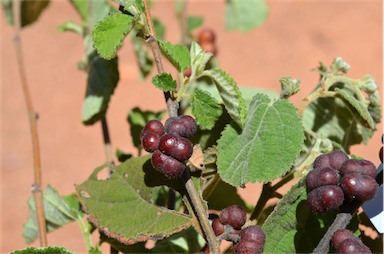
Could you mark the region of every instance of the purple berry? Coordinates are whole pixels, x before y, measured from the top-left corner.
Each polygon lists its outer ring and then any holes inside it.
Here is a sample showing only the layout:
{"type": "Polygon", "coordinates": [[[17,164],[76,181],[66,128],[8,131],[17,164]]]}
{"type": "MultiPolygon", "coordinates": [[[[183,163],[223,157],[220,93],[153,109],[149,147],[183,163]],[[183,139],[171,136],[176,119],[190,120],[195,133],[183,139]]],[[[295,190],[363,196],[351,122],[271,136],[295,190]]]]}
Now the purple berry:
{"type": "Polygon", "coordinates": [[[159,150],[165,154],[170,156],[180,161],[184,161],[189,159],[191,156],[193,152],[193,144],[187,139],[174,134],[165,134],[160,138],[159,145],[159,150]]]}
{"type": "Polygon", "coordinates": [[[234,253],[237,254],[258,254],[263,252],[263,245],[259,245],[258,243],[250,241],[244,241],[240,240],[237,244],[234,245],[234,253]]]}
{"type": "Polygon", "coordinates": [[[212,228],[216,236],[218,236],[224,233],[225,231],[225,226],[220,222],[219,218],[217,218],[213,220],[212,224],[212,228]]]}
{"type": "Polygon", "coordinates": [[[340,169],[340,172],[345,175],[347,174],[354,173],[358,173],[370,176],[374,178],[375,178],[376,174],[376,167],[372,162],[367,160],[363,160],[349,159],[343,163],[340,169]]]}
{"type": "Polygon", "coordinates": [[[259,245],[264,246],[266,238],[265,234],[260,227],[256,226],[248,226],[240,231],[240,237],[241,241],[249,241],[257,243],[259,245]]]}
{"type": "Polygon", "coordinates": [[[158,149],[160,139],[160,135],[156,133],[151,132],[147,132],[149,133],[144,134],[141,139],[144,150],[151,153],[158,149]]]}
{"type": "Polygon", "coordinates": [[[148,121],[144,127],[141,133],[140,138],[141,138],[147,133],[155,133],[161,136],[165,133],[164,127],[162,123],[159,121],[155,119],[148,121]]]}
{"type": "Polygon", "coordinates": [[[151,161],[154,168],[165,175],[167,177],[173,179],[180,177],[183,173],[186,167],[185,164],[175,159],[174,158],[164,154],[158,150],[156,150],[152,155],[151,161]]]}
{"type": "Polygon", "coordinates": [[[178,117],[171,117],[166,120],[165,125],[165,130],[167,133],[181,135],[179,136],[185,137],[189,137],[193,135],[197,130],[197,125],[195,121],[191,116],[185,115],[184,116],[178,117]]]}
{"type": "Polygon", "coordinates": [[[340,207],[344,200],[344,194],[342,190],[339,186],[333,185],[325,185],[327,186],[322,186],[312,190],[308,195],[307,201],[309,206],[311,210],[317,213],[323,213],[337,208],[340,207]]]}
{"type": "Polygon", "coordinates": [[[332,239],[331,240],[334,247],[337,249],[341,242],[342,242],[347,239],[355,237],[351,231],[346,229],[342,229],[335,231],[336,232],[332,235],[332,239]]]}
{"type": "Polygon", "coordinates": [[[234,205],[226,208],[222,210],[222,211],[219,215],[220,222],[225,225],[231,225],[234,229],[239,229],[245,224],[246,220],[246,212],[240,207],[236,205],[234,205]]]}
{"type": "Polygon", "coordinates": [[[309,172],[307,176],[306,177],[306,183],[308,190],[312,190],[318,187],[326,185],[337,185],[339,182],[339,175],[337,171],[332,168],[328,167],[324,167],[326,168],[316,168],[309,172]]]}
{"type": "Polygon", "coordinates": [[[313,164],[313,168],[317,168],[330,167],[336,170],[339,170],[341,166],[345,161],[349,159],[347,154],[342,151],[337,150],[329,153],[318,156],[315,160],[313,164]]]}
{"type": "Polygon", "coordinates": [[[354,238],[349,238],[340,243],[336,249],[336,253],[341,254],[355,254],[359,253],[360,254],[365,254],[372,253],[368,247],[367,247],[358,240],[354,238]]]}
{"type": "Polygon", "coordinates": [[[356,173],[351,173],[344,176],[340,181],[340,185],[346,196],[350,198],[355,198],[358,200],[363,202],[371,199],[375,196],[379,186],[378,185],[375,179],[370,176],[356,173]]]}

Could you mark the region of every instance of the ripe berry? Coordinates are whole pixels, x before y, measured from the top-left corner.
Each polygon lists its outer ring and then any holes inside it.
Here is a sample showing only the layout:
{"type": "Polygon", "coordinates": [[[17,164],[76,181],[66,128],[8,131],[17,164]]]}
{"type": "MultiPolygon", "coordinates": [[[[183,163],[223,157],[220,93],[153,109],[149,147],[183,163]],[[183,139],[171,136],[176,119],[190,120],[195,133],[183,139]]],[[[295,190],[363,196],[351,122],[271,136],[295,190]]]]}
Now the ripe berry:
{"type": "Polygon", "coordinates": [[[186,167],[185,164],[179,161],[174,158],[164,154],[158,150],[156,150],[152,155],[151,161],[154,168],[165,175],[166,177],[174,179],[180,177],[183,173],[186,167]]]}
{"type": "Polygon", "coordinates": [[[379,186],[378,185],[375,179],[370,176],[356,173],[351,173],[344,176],[340,181],[340,185],[346,196],[350,198],[355,198],[360,201],[366,201],[371,199],[375,196],[379,186]]]}
{"type": "Polygon", "coordinates": [[[236,205],[233,205],[223,209],[219,215],[219,219],[222,224],[226,225],[226,224],[230,225],[235,229],[239,229],[245,224],[246,220],[246,212],[240,207],[236,205]]]}
{"type": "Polygon", "coordinates": [[[308,190],[312,190],[318,187],[326,185],[337,185],[339,182],[339,175],[337,171],[332,168],[328,167],[324,167],[326,168],[316,168],[309,172],[307,176],[306,177],[306,183],[308,190]]]}
{"type": "Polygon", "coordinates": [[[318,156],[315,160],[313,164],[313,168],[331,167],[336,170],[339,170],[341,166],[345,161],[349,159],[347,154],[342,151],[337,150],[329,153],[318,156]]]}
{"type": "Polygon", "coordinates": [[[348,254],[354,254],[358,253],[361,254],[365,254],[372,253],[369,248],[360,242],[360,241],[353,238],[349,238],[340,243],[338,247],[334,249],[336,249],[336,253],[348,254]]]}
{"type": "Polygon", "coordinates": [[[325,185],[327,186],[322,186],[317,188],[313,190],[308,194],[308,199],[307,197],[308,204],[311,210],[317,213],[323,213],[337,208],[340,207],[344,200],[344,194],[342,190],[339,186],[333,185],[325,185]]]}
{"type": "Polygon", "coordinates": [[[218,236],[224,233],[225,231],[225,226],[220,222],[219,218],[217,218],[213,220],[212,224],[212,228],[216,236],[218,236]]]}
{"type": "Polygon", "coordinates": [[[192,74],[192,68],[191,67],[187,68],[186,70],[184,70],[183,74],[184,76],[189,78],[192,74]]]}
{"type": "Polygon", "coordinates": [[[376,168],[374,164],[371,161],[365,160],[349,159],[343,163],[339,171],[343,174],[358,173],[370,176],[374,178],[376,175],[376,168]]]}
{"type": "Polygon", "coordinates": [[[234,252],[236,254],[257,254],[262,253],[264,245],[259,245],[258,243],[250,241],[244,241],[240,240],[238,243],[233,246],[234,252]]]}
{"type": "Polygon", "coordinates": [[[266,237],[265,234],[260,227],[256,226],[248,226],[240,231],[240,237],[241,241],[249,241],[257,243],[262,246],[265,244],[266,237]]]}
{"type": "Polygon", "coordinates": [[[355,237],[351,231],[346,229],[342,229],[335,231],[333,235],[331,240],[334,247],[337,249],[341,242],[342,242],[347,239],[355,237]]]}
{"type": "Polygon", "coordinates": [[[180,161],[184,161],[189,159],[191,156],[193,152],[193,144],[187,139],[174,134],[164,134],[160,139],[159,146],[159,150],[165,154],[170,156],[180,161]]]}
{"type": "Polygon", "coordinates": [[[161,136],[165,133],[163,124],[159,121],[155,119],[148,121],[144,127],[141,133],[140,137],[142,137],[147,133],[155,133],[161,136]]]}
{"type": "Polygon", "coordinates": [[[144,150],[151,153],[158,149],[160,137],[160,135],[156,133],[150,132],[148,132],[144,134],[141,139],[144,150]]]}
{"type": "Polygon", "coordinates": [[[215,40],[215,33],[212,29],[206,28],[204,29],[202,29],[198,34],[198,41],[199,43],[208,42],[213,43],[215,40]]]}
{"type": "Polygon", "coordinates": [[[179,135],[183,137],[189,137],[193,135],[196,131],[197,129],[197,125],[194,119],[190,116],[184,115],[186,116],[176,117],[171,117],[167,119],[165,123],[165,127],[164,127],[166,132],[171,134],[175,134],[179,135]]]}
{"type": "Polygon", "coordinates": [[[214,55],[218,54],[217,53],[217,48],[215,44],[210,42],[203,42],[199,44],[202,49],[203,50],[208,53],[212,53],[214,55]]]}

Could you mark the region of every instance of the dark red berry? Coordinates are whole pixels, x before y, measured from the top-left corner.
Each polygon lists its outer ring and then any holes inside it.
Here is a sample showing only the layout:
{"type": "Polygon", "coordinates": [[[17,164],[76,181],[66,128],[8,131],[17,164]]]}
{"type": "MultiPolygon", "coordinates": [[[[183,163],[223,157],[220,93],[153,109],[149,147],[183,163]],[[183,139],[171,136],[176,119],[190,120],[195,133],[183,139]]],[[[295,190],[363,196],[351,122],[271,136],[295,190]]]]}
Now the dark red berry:
{"type": "Polygon", "coordinates": [[[265,243],[266,238],[265,234],[260,227],[256,226],[248,226],[240,231],[240,237],[241,241],[250,241],[258,243],[258,244],[263,246],[265,243]]]}
{"type": "Polygon", "coordinates": [[[212,228],[216,236],[218,236],[224,233],[225,231],[225,226],[220,222],[219,218],[217,218],[213,220],[212,224],[212,228]]]}
{"type": "Polygon", "coordinates": [[[315,160],[313,164],[313,168],[317,168],[330,167],[336,170],[339,170],[342,164],[347,160],[348,160],[348,155],[345,153],[341,151],[337,150],[329,153],[323,154],[317,157],[315,160]]]}
{"type": "Polygon", "coordinates": [[[335,231],[336,232],[332,235],[332,239],[331,240],[334,247],[337,249],[341,242],[342,242],[347,239],[353,238],[355,237],[351,231],[346,229],[342,229],[335,231]]]}
{"type": "Polygon", "coordinates": [[[188,115],[184,115],[180,117],[180,121],[181,121],[185,129],[181,136],[185,137],[189,137],[196,133],[197,129],[197,125],[195,119],[188,115]]]}
{"type": "Polygon", "coordinates": [[[140,137],[142,137],[147,133],[155,133],[161,136],[165,133],[163,124],[159,121],[155,119],[148,121],[144,127],[141,133],[140,137]]]}
{"type": "Polygon", "coordinates": [[[234,253],[237,254],[257,254],[262,253],[264,245],[259,245],[257,242],[247,241],[240,240],[237,244],[234,245],[234,253]]]}
{"type": "Polygon", "coordinates": [[[325,185],[327,186],[322,186],[312,190],[308,195],[307,201],[309,206],[311,210],[317,213],[323,213],[337,208],[340,207],[344,200],[344,194],[342,190],[339,186],[333,185],[325,185]]]}
{"type": "Polygon", "coordinates": [[[340,243],[336,249],[336,253],[341,254],[365,254],[372,253],[368,247],[367,247],[359,241],[353,238],[349,238],[351,239],[347,239],[340,243]]]}
{"type": "Polygon", "coordinates": [[[197,125],[195,121],[192,117],[188,116],[182,116],[180,117],[171,117],[166,120],[165,125],[165,130],[167,133],[181,135],[179,136],[185,137],[189,137],[193,135],[196,131],[197,129],[197,125]]]}
{"type": "Polygon", "coordinates": [[[360,201],[366,201],[371,199],[375,196],[379,186],[378,185],[375,179],[370,176],[356,173],[352,173],[344,176],[340,181],[340,185],[346,196],[350,198],[355,198],[360,201]]]}
{"type": "Polygon", "coordinates": [[[184,70],[183,74],[184,76],[189,78],[192,74],[192,68],[191,67],[187,68],[186,70],[184,70]]]}
{"type": "Polygon", "coordinates": [[[213,43],[215,40],[215,33],[212,29],[206,28],[201,30],[200,31],[198,34],[198,38],[197,38],[199,43],[208,42],[213,43]]]}
{"type": "Polygon", "coordinates": [[[326,168],[316,168],[309,172],[307,176],[306,177],[306,183],[308,190],[312,190],[318,187],[326,185],[337,185],[339,182],[339,176],[338,172],[334,169],[329,167],[324,167],[326,168]]]}
{"type": "Polygon", "coordinates": [[[187,139],[177,135],[173,134],[164,134],[160,139],[159,146],[159,150],[165,154],[170,156],[180,161],[184,161],[189,159],[191,156],[193,152],[193,144],[187,139]]]}
{"type": "Polygon", "coordinates": [[[152,155],[151,161],[154,168],[165,175],[167,177],[173,179],[180,177],[183,173],[186,167],[185,164],[177,160],[170,156],[164,154],[158,150],[156,150],[152,155]]]}
{"type": "Polygon", "coordinates": [[[212,53],[214,55],[218,54],[217,53],[217,48],[215,44],[210,42],[204,42],[200,43],[200,46],[202,50],[208,53],[212,53]]]}
{"type": "Polygon", "coordinates": [[[153,152],[158,149],[160,139],[160,135],[156,133],[150,132],[146,132],[148,133],[144,134],[141,140],[142,141],[142,145],[145,151],[153,153],[151,152],[153,152]]]}
{"type": "Polygon", "coordinates": [[[339,171],[343,174],[358,173],[370,176],[374,178],[376,175],[376,167],[371,161],[365,160],[349,159],[343,163],[339,171]]]}
{"type": "Polygon", "coordinates": [[[236,205],[234,205],[226,208],[222,210],[222,211],[219,215],[220,222],[225,225],[231,225],[234,229],[239,229],[245,224],[246,220],[246,212],[240,207],[236,205]]]}

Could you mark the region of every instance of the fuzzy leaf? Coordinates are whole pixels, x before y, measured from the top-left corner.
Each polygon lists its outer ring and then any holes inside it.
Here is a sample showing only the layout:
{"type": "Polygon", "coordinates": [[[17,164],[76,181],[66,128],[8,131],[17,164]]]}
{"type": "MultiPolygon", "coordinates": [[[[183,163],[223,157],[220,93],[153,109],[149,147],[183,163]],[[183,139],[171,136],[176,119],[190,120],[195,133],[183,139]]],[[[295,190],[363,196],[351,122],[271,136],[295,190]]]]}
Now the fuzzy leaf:
{"type": "Polygon", "coordinates": [[[105,114],[107,110],[110,99],[118,82],[119,78],[118,66],[118,61],[117,57],[111,60],[107,60],[100,58],[101,57],[94,52],[89,58],[89,62],[90,68],[88,73],[87,88],[85,99],[83,103],[82,112],[82,120],[83,124],[87,125],[91,125],[101,119],[105,114]]]}
{"type": "Polygon", "coordinates": [[[284,99],[275,100],[271,101],[267,96],[260,94],[255,96],[250,106],[243,130],[241,131],[237,129],[232,125],[228,125],[222,133],[222,136],[218,142],[218,157],[217,162],[218,168],[218,172],[224,181],[235,186],[242,186],[247,183],[252,182],[264,182],[271,181],[281,176],[290,169],[300,151],[304,139],[303,128],[300,120],[297,115],[297,110],[291,103],[284,99]]]}
{"type": "Polygon", "coordinates": [[[193,222],[191,218],[181,213],[161,207],[158,207],[153,204],[152,194],[153,188],[146,186],[144,177],[146,168],[152,168],[149,155],[142,157],[129,159],[124,163],[118,166],[108,165],[113,171],[111,176],[104,180],[99,180],[99,174],[104,170],[110,170],[104,166],[97,168],[85,182],[75,187],[80,200],[89,215],[89,220],[102,232],[108,236],[126,244],[132,244],[145,241],[150,239],[157,240],[167,237],[191,226],[193,222]]]}
{"type": "Polygon", "coordinates": [[[336,91],[337,95],[345,101],[351,108],[354,116],[358,119],[361,124],[368,128],[375,129],[375,123],[370,114],[366,106],[362,102],[358,100],[350,93],[348,89],[336,89],[336,91]]]}
{"type": "Polygon", "coordinates": [[[225,16],[226,28],[228,30],[238,30],[247,32],[262,24],[266,20],[268,12],[268,7],[265,0],[231,0],[226,2],[225,16]]]}
{"type": "Polygon", "coordinates": [[[204,70],[206,65],[213,55],[212,53],[206,52],[202,49],[198,43],[194,42],[192,42],[190,50],[192,74],[191,79],[195,77],[197,77],[196,78],[201,76],[204,70]]]}
{"type": "Polygon", "coordinates": [[[211,130],[214,126],[216,121],[222,113],[222,109],[218,103],[209,93],[199,89],[195,89],[194,93],[191,100],[192,113],[196,116],[196,121],[200,128],[206,130],[211,130]]]}
{"type": "Polygon", "coordinates": [[[158,74],[152,78],[152,82],[155,86],[156,87],[164,91],[176,91],[176,85],[177,87],[176,81],[172,78],[171,74],[163,72],[163,73],[158,74]]]}
{"type": "Polygon", "coordinates": [[[291,77],[283,77],[279,79],[279,81],[281,85],[281,90],[280,97],[283,98],[288,98],[293,95],[299,92],[299,88],[300,80],[296,79],[292,79],[291,77]]]}
{"type": "Polygon", "coordinates": [[[186,69],[190,66],[190,55],[188,50],[185,46],[181,45],[174,45],[169,42],[159,40],[159,45],[161,50],[164,55],[176,69],[180,72],[184,71],[186,69]]]}
{"type": "Polygon", "coordinates": [[[130,128],[131,136],[135,147],[139,148],[141,147],[140,134],[145,125],[149,120],[156,119],[160,120],[165,114],[165,111],[154,112],[152,111],[142,111],[140,108],[136,107],[131,110],[128,113],[127,121],[128,121],[130,128]]]}
{"type": "MultiPolygon", "coordinates": [[[[75,200],[70,196],[65,197],[61,197],[57,191],[51,186],[49,184],[43,194],[43,202],[46,222],[48,231],[52,231],[58,228],[75,220],[79,217],[82,217],[82,213],[79,206],[79,202],[75,200]]],[[[36,210],[34,200],[32,197],[28,201],[30,213],[24,226],[23,236],[27,243],[31,243],[38,238],[38,230],[36,214],[36,210]]]]}
{"type": "Polygon", "coordinates": [[[212,78],[214,81],[222,99],[226,109],[233,120],[241,127],[243,127],[246,114],[246,108],[245,103],[238,86],[236,82],[224,71],[220,69],[211,69],[203,73],[212,78]]]}
{"type": "Polygon", "coordinates": [[[30,247],[23,249],[17,250],[10,253],[11,254],[53,254],[51,253],[60,254],[72,254],[75,252],[71,252],[62,247],[53,246],[49,246],[47,247],[42,247],[38,248],[34,247],[30,247]]]}
{"type": "Polygon", "coordinates": [[[132,30],[135,24],[135,18],[131,16],[119,13],[110,15],[105,18],[96,25],[92,33],[93,37],[93,45],[102,58],[109,60],[115,57],[117,51],[122,45],[122,43],[127,34],[132,30]]]}

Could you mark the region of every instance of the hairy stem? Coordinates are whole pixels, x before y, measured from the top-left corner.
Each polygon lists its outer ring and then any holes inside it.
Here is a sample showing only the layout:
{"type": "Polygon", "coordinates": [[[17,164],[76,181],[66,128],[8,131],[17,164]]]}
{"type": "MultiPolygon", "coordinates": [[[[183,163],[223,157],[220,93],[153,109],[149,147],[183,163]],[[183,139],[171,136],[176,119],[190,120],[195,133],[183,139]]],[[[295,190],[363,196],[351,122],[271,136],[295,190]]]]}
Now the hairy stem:
{"type": "MultiPolygon", "coordinates": [[[[184,184],[190,198],[197,217],[207,239],[210,249],[213,254],[219,254],[220,252],[219,244],[211,226],[208,219],[208,215],[205,210],[193,183],[189,173],[188,168],[183,175],[184,184]]],[[[144,0],[146,20],[149,28],[150,34],[146,39],[152,51],[154,59],[157,69],[158,73],[164,72],[163,64],[159,46],[156,37],[151,16],[150,11],[148,0],[144,0]]],[[[164,96],[166,101],[168,113],[170,117],[178,115],[178,103],[172,99],[170,92],[164,92],[164,96]]]]}
{"type": "Polygon", "coordinates": [[[35,204],[40,247],[44,247],[48,245],[47,240],[47,234],[46,225],[43,202],[42,182],[42,178],[40,154],[37,126],[37,115],[34,110],[31,96],[27,79],[22,51],[20,30],[21,32],[21,14],[20,16],[21,3],[19,0],[15,0],[13,4],[13,9],[15,20],[15,31],[14,44],[16,51],[16,59],[19,71],[24,98],[28,114],[32,141],[34,166],[34,182],[32,186],[32,191],[35,204]]]}

